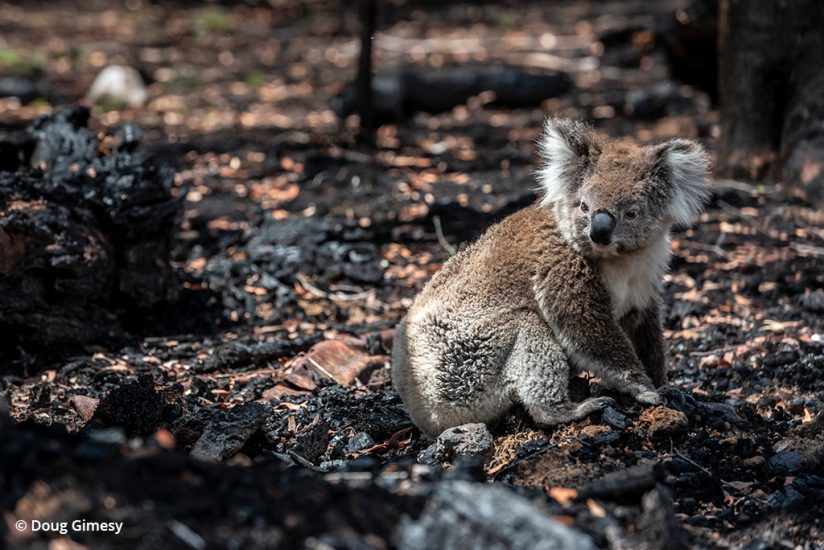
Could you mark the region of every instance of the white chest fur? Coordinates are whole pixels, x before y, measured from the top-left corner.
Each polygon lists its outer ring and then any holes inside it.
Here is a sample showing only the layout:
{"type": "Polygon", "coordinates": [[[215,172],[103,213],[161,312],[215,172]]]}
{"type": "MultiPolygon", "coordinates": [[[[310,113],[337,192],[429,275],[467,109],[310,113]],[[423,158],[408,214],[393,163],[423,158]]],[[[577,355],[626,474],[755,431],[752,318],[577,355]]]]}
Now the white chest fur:
{"type": "Polygon", "coordinates": [[[611,297],[615,317],[619,319],[633,308],[642,309],[650,305],[659,292],[662,284],[662,277],[666,271],[671,253],[671,248],[669,235],[665,234],[657,241],[638,254],[603,262],[599,265],[602,279],[611,297]]]}

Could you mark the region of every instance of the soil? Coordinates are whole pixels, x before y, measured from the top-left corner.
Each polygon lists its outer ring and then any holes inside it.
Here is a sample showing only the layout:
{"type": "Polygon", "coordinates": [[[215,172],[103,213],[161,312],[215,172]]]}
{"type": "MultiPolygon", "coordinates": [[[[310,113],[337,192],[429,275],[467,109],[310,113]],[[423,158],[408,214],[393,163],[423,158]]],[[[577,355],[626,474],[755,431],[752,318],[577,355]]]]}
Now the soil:
{"type": "MultiPolygon", "coordinates": [[[[37,99],[0,98],[0,181],[55,184],[31,200],[71,211],[79,235],[109,234],[100,214],[77,216],[57,190],[67,183],[27,159],[26,131],[40,114],[81,102],[96,73],[107,64],[132,64],[149,78],[150,103],[140,109],[104,104],[91,106],[89,139],[102,143],[139,128],[137,167],[175,175],[151,219],[156,245],[140,249],[162,262],[143,299],[146,264],[126,291],[112,291],[123,279],[122,254],[101,265],[83,262],[82,246],[75,251],[75,275],[100,274],[99,285],[68,298],[28,302],[20,317],[69,311],[76,334],[47,341],[5,317],[0,387],[10,414],[0,413],[0,531],[9,546],[24,548],[68,547],[69,540],[90,547],[388,548],[405,545],[403,522],[430,521],[455,481],[489,482],[529,501],[538,513],[585,532],[598,548],[824,548],[824,419],[824,218],[796,198],[790,185],[715,181],[713,203],[696,227],[673,235],[674,258],[665,280],[665,325],[670,364],[666,407],[644,408],[622,395],[602,414],[553,430],[537,430],[520,410],[492,428],[493,450],[483,457],[417,461],[432,442],[414,428],[392,385],[389,369],[393,329],[417,292],[446,259],[499,218],[534,201],[535,140],[546,112],[592,119],[599,131],[645,143],[675,137],[697,138],[713,150],[718,118],[707,92],[672,79],[672,62],[654,29],[683,3],[643,1],[445,4],[394,1],[381,13],[375,47],[378,70],[405,65],[422,71],[470,61],[519,64],[530,70],[566,71],[574,83],[571,91],[533,107],[503,108],[478,97],[439,115],[423,112],[380,128],[374,152],[355,144],[356,120],[335,118],[334,102],[353,75],[357,53],[355,9],[332,1],[268,4],[174,2],[0,3],[0,50],[12,50],[27,63],[0,63],[0,75],[24,78],[46,91],[37,99]],[[19,521],[123,521],[122,534],[33,532],[14,528],[19,521]]],[[[574,393],[605,393],[594,378],[572,380],[574,393]]],[[[20,290],[0,262],[0,287],[20,290]]],[[[122,250],[137,241],[117,242],[107,237],[105,250],[122,250]]],[[[100,163],[123,152],[97,149],[92,154],[100,163]]],[[[54,282],[47,265],[27,276],[54,282]]],[[[26,190],[14,183],[3,200],[26,190]]],[[[57,227],[31,217],[32,227],[57,227]]]]}

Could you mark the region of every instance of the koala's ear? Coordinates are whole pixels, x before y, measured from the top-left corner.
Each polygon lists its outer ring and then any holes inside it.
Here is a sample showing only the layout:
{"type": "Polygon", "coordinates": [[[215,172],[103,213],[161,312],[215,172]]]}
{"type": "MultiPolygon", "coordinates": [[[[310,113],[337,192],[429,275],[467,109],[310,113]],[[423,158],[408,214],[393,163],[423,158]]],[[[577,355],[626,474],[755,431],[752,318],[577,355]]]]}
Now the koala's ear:
{"type": "Polygon", "coordinates": [[[696,222],[708,201],[711,194],[711,190],[707,182],[707,177],[710,164],[706,153],[702,146],[693,141],[685,139],[673,139],[654,148],[654,160],[656,168],[660,171],[662,178],[670,187],[670,216],[676,226],[689,226],[696,222]]]}
{"type": "Polygon", "coordinates": [[[594,131],[591,126],[583,122],[569,119],[550,118],[545,121],[543,136],[539,139],[540,152],[544,162],[538,173],[540,189],[544,194],[542,204],[547,205],[561,200],[570,194],[580,183],[580,176],[587,165],[595,159],[600,152],[600,146],[594,131]]]}

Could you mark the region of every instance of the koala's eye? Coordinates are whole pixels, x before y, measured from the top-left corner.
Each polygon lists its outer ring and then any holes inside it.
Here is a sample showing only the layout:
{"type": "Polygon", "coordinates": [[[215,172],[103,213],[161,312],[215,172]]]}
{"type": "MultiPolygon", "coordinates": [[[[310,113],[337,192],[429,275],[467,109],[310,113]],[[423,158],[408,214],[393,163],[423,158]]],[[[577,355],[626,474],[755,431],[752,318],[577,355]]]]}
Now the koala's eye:
{"type": "Polygon", "coordinates": [[[582,200],[580,204],[580,208],[581,212],[586,213],[589,211],[589,207],[586,202],[582,200]]]}
{"type": "Polygon", "coordinates": [[[638,217],[639,212],[636,208],[631,208],[624,213],[624,217],[627,219],[634,219],[638,217]]]}

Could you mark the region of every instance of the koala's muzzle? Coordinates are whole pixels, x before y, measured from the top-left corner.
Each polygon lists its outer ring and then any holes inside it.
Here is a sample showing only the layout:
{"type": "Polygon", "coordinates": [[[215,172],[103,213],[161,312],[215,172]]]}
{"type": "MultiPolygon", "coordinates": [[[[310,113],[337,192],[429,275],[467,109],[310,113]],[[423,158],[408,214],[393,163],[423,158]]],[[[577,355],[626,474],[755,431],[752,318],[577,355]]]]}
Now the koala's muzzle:
{"type": "Polygon", "coordinates": [[[610,244],[613,231],[616,225],[616,220],[614,216],[604,210],[600,210],[595,212],[591,219],[590,230],[590,239],[597,244],[606,246],[610,244]]]}

